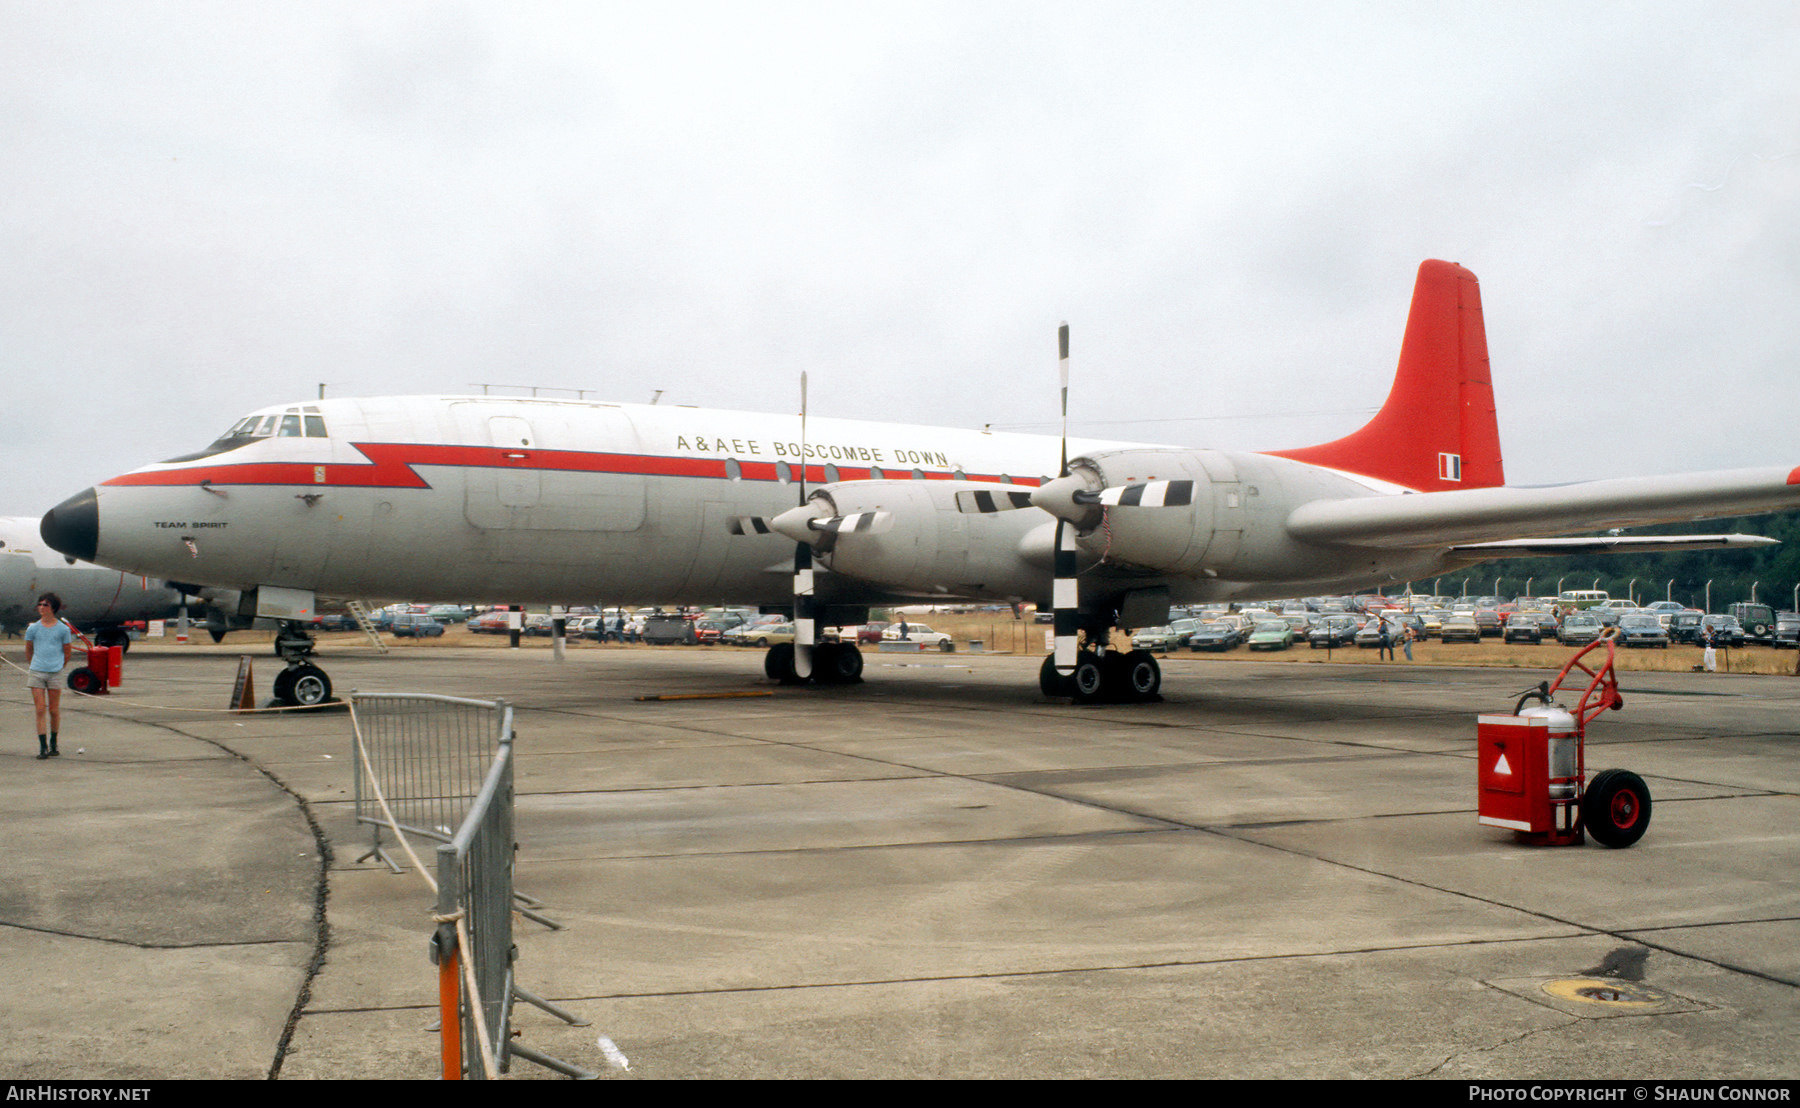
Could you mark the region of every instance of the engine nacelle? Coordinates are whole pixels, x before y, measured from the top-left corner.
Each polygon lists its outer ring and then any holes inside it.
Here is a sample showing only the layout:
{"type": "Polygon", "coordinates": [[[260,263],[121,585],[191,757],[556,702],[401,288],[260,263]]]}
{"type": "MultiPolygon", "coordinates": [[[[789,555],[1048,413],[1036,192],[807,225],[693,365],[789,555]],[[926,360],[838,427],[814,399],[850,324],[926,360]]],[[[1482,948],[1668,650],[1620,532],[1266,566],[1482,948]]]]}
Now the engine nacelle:
{"type": "MultiPolygon", "coordinates": [[[[1158,573],[1197,576],[1209,568],[1207,555],[1213,546],[1216,519],[1229,497],[1231,509],[1238,508],[1240,494],[1229,461],[1211,451],[1134,450],[1094,453],[1070,461],[1071,476],[1083,481],[1090,493],[1151,482],[1174,481],[1190,483],[1188,503],[1161,507],[1129,507],[1105,508],[1096,504],[1080,521],[1082,545],[1111,564],[1158,573]]],[[[1236,543],[1229,552],[1214,551],[1229,558],[1236,555],[1236,543]]]]}
{"type": "Polygon", "coordinates": [[[832,571],[918,596],[953,595],[1006,599],[1034,597],[1046,588],[1051,540],[1032,534],[1054,529],[1054,521],[1035,509],[980,515],[960,512],[955,498],[958,491],[1006,488],[983,482],[898,479],[843,482],[822,486],[809,494],[814,517],[843,517],[861,513],[884,513],[887,518],[872,530],[819,533],[812,544],[820,562],[832,571]]]}

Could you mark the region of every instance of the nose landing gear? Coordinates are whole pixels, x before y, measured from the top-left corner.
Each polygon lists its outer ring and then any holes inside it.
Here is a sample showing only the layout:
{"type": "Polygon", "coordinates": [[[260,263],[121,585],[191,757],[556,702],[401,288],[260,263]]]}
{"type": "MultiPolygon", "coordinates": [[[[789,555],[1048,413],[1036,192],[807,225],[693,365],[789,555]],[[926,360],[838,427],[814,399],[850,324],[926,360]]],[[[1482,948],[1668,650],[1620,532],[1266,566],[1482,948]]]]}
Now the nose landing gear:
{"type": "Polygon", "coordinates": [[[275,652],[287,665],[273,680],[273,698],[279,704],[290,707],[315,707],[332,702],[332,683],[326,672],[310,660],[315,644],[309,633],[297,622],[283,621],[275,638],[275,652]]]}

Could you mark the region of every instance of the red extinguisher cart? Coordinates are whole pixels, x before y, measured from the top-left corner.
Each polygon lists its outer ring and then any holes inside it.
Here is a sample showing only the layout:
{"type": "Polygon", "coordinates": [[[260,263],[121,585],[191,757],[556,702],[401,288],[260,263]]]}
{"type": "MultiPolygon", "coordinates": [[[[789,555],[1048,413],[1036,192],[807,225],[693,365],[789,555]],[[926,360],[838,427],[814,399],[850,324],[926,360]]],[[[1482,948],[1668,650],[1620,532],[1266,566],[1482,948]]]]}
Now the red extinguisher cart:
{"type": "Polygon", "coordinates": [[[1607,847],[1629,847],[1645,834],[1651,815],[1651,797],[1641,778],[1627,770],[1609,769],[1585,780],[1585,727],[1604,710],[1622,708],[1614,665],[1616,640],[1609,636],[1596,641],[1573,656],[1554,679],[1523,695],[1512,714],[1478,716],[1479,821],[1484,825],[1511,829],[1519,840],[1539,845],[1580,845],[1585,833],[1607,847]],[[1554,699],[1574,670],[1589,678],[1573,711],[1554,699]],[[1582,660],[1595,651],[1604,651],[1604,662],[1594,669],[1582,660]]]}
{"type": "Polygon", "coordinates": [[[72,625],[64,622],[86,647],[86,664],[71,671],[65,680],[69,689],[78,693],[90,695],[106,695],[111,687],[120,684],[122,677],[122,662],[124,650],[123,646],[98,646],[72,625]]]}

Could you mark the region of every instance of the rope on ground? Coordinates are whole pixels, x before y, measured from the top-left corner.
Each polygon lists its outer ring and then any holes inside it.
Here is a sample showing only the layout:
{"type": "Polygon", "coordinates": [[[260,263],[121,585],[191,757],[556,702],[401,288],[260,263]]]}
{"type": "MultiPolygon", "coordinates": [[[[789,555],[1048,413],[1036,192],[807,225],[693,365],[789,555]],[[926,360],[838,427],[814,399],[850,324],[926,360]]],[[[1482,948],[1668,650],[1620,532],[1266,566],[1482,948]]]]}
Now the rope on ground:
{"type": "MultiPolygon", "coordinates": [[[[93,694],[65,688],[60,691],[77,702],[89,700],[111,704],[129,705],[150,710],[182,713],[243,715],[248,714],[274,714],[305,711],[317,711],[320,705],[276,706],[257,708],[218,708],[212,709],[164,705],[124,697],[115,693],[93,694]]],[[[30,672],[9,658],[0,655],[0,662],[22,674],[30,672]]]]}
{"type": "MultiPolygon", "coordinates": [[[[460,959],[469,996],[469,1008],[475,1022],[482,1063],[488,1080],[496,1079],[497,1072],[488,1035],[480,991],[474,972],[471,941],[466,926],[465,913],[461,909],[449,916],[432,915],[435,923],[455,922],[459,949],[465,953],[460,959]]],[[[356,712],[352,709],[351,716],[354,738],[359,761],[388,827],[393,833],[420,876],[426,882],[435,898],[439,887],[414,850],[390,808],[368,756],[356,712]]]]}

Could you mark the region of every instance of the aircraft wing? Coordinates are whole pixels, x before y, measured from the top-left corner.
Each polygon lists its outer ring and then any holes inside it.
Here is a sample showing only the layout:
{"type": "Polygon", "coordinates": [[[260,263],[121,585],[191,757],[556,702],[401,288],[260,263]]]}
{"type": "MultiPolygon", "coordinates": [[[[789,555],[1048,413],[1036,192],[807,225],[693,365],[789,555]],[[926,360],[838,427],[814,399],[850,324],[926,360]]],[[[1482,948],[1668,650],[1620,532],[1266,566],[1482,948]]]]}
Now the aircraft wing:
{"type": "MultiPolygon", "coordinates": [[[[1771,467],[1648,477],[1622,478],[1544,487],[1500,487],[1311,501],[1292,510],[1285,524],[1290,536],[1307,542],[1383,548],[1463,547],[1537,536],[1558,535],[1800,508],[1800,470],[1771,467]]],[[[1486,548],[1493,557],[1507,556],[1508,550],[1486,548]]]]}

